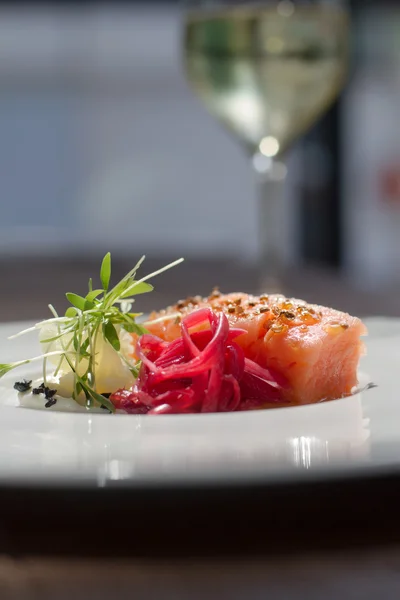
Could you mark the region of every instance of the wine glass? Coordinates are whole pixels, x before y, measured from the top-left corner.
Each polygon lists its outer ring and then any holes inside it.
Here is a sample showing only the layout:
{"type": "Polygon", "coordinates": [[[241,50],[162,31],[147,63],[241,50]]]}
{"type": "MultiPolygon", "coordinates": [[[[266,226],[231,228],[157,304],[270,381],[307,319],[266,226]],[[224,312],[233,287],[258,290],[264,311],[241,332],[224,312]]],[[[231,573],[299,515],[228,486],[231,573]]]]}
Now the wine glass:
{"type": "Polygon", "coordinates": [[[210,113],[220,121],[241,143],[249,157],[260,182],[259,222],[260,226],[260,259],[264,291],[278,291],[284,253],[282,246],[283,192],[287,171],[285,155],[295,140],[309,129],[334,101],[344,85],[348,60],[348,19],[344,2],[331,0],[266,0],[259,2],[244,0],[187,0],[186,5],[184,40],[186,73],[191,86],[210,113]]]}

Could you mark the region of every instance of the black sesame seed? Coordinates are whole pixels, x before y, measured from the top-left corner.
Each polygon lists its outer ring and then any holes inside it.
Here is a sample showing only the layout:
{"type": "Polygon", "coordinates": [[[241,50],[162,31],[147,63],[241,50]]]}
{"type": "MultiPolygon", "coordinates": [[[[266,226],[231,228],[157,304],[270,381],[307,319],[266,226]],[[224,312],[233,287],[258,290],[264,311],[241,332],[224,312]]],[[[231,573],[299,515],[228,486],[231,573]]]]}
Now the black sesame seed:
{"type": "Polygon", "coordinates": [[[45,392],[45,387],[43,382],[39,387],[35,388],[32,389],[32,393],[35,395],[38,395],[45,392]]]}
{"type": "MultiPolygon", "coordinates": [[[[57,391],[56,389],[52,389],[42,383],[39,387],[33,389],[32,392],[35,395],[44,394],[45,398],[49,401],[53,400],[54,397],[57,391]]],[[[55,404],[55,402],[52,403],[55,404]]]]}
{"type": "Polygon", "coordinates": [[[50,408],[56,404],[57,403],[57,399],[52,397],[50,398],[49,398],[45,404],[45,408],[50,408]]]}
{"type": "Polygon", "coordinates": [[[21,393],[25,393],[29,391],[31,388],[32,380],[28,380],[30,381],[24,379],[22,382],[15,382],[14,386],[14,389],[21,393]]]}

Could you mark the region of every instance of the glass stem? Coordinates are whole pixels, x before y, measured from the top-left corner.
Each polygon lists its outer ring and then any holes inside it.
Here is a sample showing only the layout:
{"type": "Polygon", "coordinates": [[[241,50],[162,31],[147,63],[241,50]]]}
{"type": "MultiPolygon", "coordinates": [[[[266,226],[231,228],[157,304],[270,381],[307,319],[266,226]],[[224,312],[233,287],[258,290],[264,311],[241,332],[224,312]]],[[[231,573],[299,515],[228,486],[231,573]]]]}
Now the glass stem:
{"type": "Polygon", "coordinates": [[[270,161],[269,166],[262,173],[258,172],[259,186],[258,226],[259,238],[259,283],[261,293],[284,293],[283,284],[283,279],[285,263],[284,234],[285,215],[284,192],[287,169],[283,162],[276,161],[270,161]]]}

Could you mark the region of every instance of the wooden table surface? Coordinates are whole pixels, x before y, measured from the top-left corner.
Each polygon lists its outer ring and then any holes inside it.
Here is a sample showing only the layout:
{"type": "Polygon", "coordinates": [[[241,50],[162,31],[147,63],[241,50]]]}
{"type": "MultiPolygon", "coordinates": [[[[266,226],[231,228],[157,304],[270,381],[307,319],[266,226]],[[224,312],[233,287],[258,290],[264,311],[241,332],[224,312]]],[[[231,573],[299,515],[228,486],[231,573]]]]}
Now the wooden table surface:
{"type": "Polygon", "coordinates": [[[93,561],[81,560],[63,561],[51,559],[14,559],[3,557],[0,561],[0,596],[2,600],[103,600],[239,600],[373,600],[380,598],[395,599],[400,598],[400,548],[385,552],[371,552],[359,551],[334,556],[318,555],[308,555],[282,560],[199,561],[195,562],[189,558],[178,563],[173,561],[93,561]]]}

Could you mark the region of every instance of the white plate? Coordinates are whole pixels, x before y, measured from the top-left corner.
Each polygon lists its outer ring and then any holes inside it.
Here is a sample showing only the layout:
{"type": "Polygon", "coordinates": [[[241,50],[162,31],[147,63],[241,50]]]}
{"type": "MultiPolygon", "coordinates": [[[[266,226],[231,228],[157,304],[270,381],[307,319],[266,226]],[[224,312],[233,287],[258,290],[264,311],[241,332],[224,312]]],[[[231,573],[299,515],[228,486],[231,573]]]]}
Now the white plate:
{"type": "MultiPolygon", "coordinates": [[[[39,370],[21,368],[0,381],[0,482],[101,486],[116,482],[128,485],[196,483],[233,481],[242,484],[262,478],[263,482],[290,481],[305,477],[330,477],[340,475],[374,474],[379,470],[397,470],[400,465],[400,392],[398,384],[400,364],[400,320],[374,319],[367,322],[370,334],[367,340],[368,352],[361,365],[364,380],[374,381],[378,387],[348,398],[317,405],[245,413],[177,416],[139,416],[56,412],[51,409],[33,410],[18,406],[17,394],[12,388],[13,382],[26,376],[40,376],[39,370]]],[[[0,362],[22,359],[39,352],[37,342],[28,336],[7,342],[7,337],[25,327],[26,322],[0,326],[0,362]]]]}

